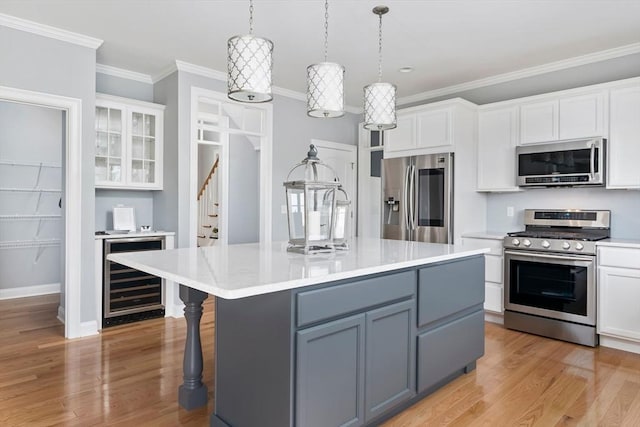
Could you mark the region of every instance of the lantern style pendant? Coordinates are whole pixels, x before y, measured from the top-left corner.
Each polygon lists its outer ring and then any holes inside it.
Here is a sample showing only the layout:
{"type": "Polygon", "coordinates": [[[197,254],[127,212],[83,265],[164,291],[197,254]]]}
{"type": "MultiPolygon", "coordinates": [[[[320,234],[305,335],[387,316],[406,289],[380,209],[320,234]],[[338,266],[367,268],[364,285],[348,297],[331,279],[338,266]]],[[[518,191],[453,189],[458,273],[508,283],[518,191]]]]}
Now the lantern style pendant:
{"type": "Polygon", "coordinates": [[[240,35],[232,37],[228,40],[228,74],[227,78],[229,98],[237,101],[251,103],[267,102],[272,100],[271,84],[272,62],[273,43],[267,39],[253,36],[253,2],[250,0],[250,26],[248,35],[240,35]]]}
{"type": "Polygon", "coordinates": [[[396,126],[396,86],[390,83],[382,82],[382,16],[388,12],[389,8],[385,6],[378,6],[373,9],[373,13],[379,16],[379,51],[378,74],[378,82],[368,85],[364,87],[364,128],[370,130],[374,130],[378,131],[394,129],[396,126]]]}
{"type": "Polygon", "coordinates": [[[325,23],[324,46],[324,62],[307,66],[307,114],[312,117],[327,118],[340,117],[344,115],[344,74],[345,70],[343,66],[339,64],[327,61],[328,51],[328,0],[325,0],[325,23]]]}
{"type": "Polygon", "coordinates": [[[311,144],[307,157],[290,171],[287,177],[287,181],[283,183],[286,194],[289,232],[289,251],[309,254],[334,251],[334,229],[336,209],[336,192],[341,186],[332,168],[321,162],[317,155],[317,149],[311,144]]]}

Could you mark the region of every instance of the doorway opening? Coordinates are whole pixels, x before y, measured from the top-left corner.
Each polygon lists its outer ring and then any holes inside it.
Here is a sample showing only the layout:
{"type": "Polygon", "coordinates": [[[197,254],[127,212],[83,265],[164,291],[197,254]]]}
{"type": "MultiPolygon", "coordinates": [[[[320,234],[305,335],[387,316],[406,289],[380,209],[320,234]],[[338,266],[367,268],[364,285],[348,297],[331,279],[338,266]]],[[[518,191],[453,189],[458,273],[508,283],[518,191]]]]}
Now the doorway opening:
{"type": "Polygon", "coordinates": [[[272,105],[255,105],[244,104],[229,100],[225,94],[192,87],[192,125],[191,164],[198,166],[191,171],[191,190],[190,241],[199,246],[211,246],[220,243],[245,243],[271,241],[271,183],[272,105]]]}
{"type": "Polygon", "coordinates": [[[9,221],[13,225],[0,228],[0,249],[9,264],[6,269],[2,267],[3,281],[8,278],[9,283],[0,284],[0,289],[5,289],[5,296],[22,296],[60,292],[58,318],[65,323],[65,337],[72,338],[93,333],[92,325],[86,325],[84,334],[80,319],[81,265],[80,261],[81,237],[82,189],[81,178],[81,100],[54,95],[0,86],[1,119],[8,122],[0,125],[0,158],[2,165],[0,184],[3,189],[0,196],[12,199],[2,203],[0,222],[9,221]],[[18,271],[20,263],[33,263],[19,276],[5,276],[4,271],[18,271]],[[46,138],[39,148],[34,148],[38,138],[46,138]],[[31,144],[24,138],[33,138],[31,144]],[[14,253],[10,257],[6,250],[14,253]]]}

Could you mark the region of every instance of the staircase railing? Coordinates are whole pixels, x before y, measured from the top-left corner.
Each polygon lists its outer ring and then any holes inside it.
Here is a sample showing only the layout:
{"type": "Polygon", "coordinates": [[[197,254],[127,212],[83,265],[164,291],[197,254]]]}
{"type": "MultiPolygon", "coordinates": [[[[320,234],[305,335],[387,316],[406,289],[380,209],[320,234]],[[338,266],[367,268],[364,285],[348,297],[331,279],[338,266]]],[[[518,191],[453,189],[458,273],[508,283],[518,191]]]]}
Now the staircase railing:
{"type": "Polygon", "coordinates": [[[197,196],[197,200],[201,200],[200,199],[204,193],[209,182],[213,176],[213,175],[218,167],[219,161],[219,156],[217,156],[215,161],[207,177],[204,181],[199,191],[197,196]]]}

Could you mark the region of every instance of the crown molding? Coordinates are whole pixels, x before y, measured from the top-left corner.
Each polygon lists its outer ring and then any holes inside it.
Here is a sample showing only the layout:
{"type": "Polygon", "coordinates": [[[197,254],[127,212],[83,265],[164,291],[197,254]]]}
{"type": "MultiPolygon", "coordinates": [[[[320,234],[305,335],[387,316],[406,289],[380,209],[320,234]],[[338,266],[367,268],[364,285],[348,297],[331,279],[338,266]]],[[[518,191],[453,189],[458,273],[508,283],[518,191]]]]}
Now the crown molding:
{"type": "MultiPolygon", "coordinates": [[[[175,64],[172,64],[163,70],[152,78],[153,83],[154,83],[166,77],[177,70],[187,72],[225,82],[227,81],[227,74],[224,72],[186,62],[179,60],[175,60],[175,64]]],[[[278,95],[306,102],[307,98],[305,93],[292,90],[277,86],[272,86],[272,93],[278,95]]],[[[361,108],[349,106],[345,106],[345,111],[355,114],[362,114],[362,109],[361,108]]]]}
{"type": "Polygon", "coordinates": [[[50,38],[59,40],[89,48],[96,49],[102,45],[103,40],[77,33],[38,23],[13,16],[0,13],[0,25],[19,30],[50,38]]]}
{"type": "Polygon", "coordinates": [[[640,53],[640,42],[628,45],[562,60],[503,74],[450,86],[420,93],[404,97],[398,99],[397,104],[402,105],[427,100],[437,97],[507,82],[579,66],[603,61],[629,55],[640,53]]]}
{"type": "Polygon", "coordinates": [[[145,74],[132,71],[111,66],[97,63],[96,66],[96,72],[99,73],[112,76],[136,81],[148,84],[153,84],[153,81],[150,75],[145,74]]]}
{"type": "Polygon", "coordinates": [[[175,63],[175,62],[170,64],[159,72],[151,77],[152,81],[153,85],[154,84],[163,79],[167,77],[177,71],[178,71],[178,69],[175,63]]]}

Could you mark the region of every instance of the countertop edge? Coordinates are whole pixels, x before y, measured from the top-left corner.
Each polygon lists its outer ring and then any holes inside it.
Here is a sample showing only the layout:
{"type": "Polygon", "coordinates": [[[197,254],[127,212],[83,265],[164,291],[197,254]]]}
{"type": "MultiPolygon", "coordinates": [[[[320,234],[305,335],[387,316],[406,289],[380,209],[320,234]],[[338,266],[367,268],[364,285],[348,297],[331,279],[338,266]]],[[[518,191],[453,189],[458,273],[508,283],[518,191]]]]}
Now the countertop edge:
{"type": "Polygon", "coordinates": [[[107,259],[111,261],[121,263],[125,265],[201,291],[225,299],[236,299],[282,291],[357,277],[424,265],[451,260],[486,254],[490,252],[489,248],[477,248],[451,254],[440,255],[424,258],[365,268],[315,277],[296,279],[269,284],[262,284],[231,291],[219,288],[213,285],[187,279],[176,274],[152,267],[121,259],[126,254],[109,254],[107,259]]]}
{"type": "Polygon", "coordinates": [[[612,238],[607,239],[596,242],[596,247],[616,247],[633,248],[640,249],[640,240],[628,239],[618,239],[612,238]]]}
{"type": "Polygon", "coordinates": [[[167,231],[150,231],[146,232],[138,231],[134,233],[111,234],[95,235],[95,240],[114,239],[129,238],[148,237],[167,236],[171,236],[175,235],[175,232],[167,231]]]}

